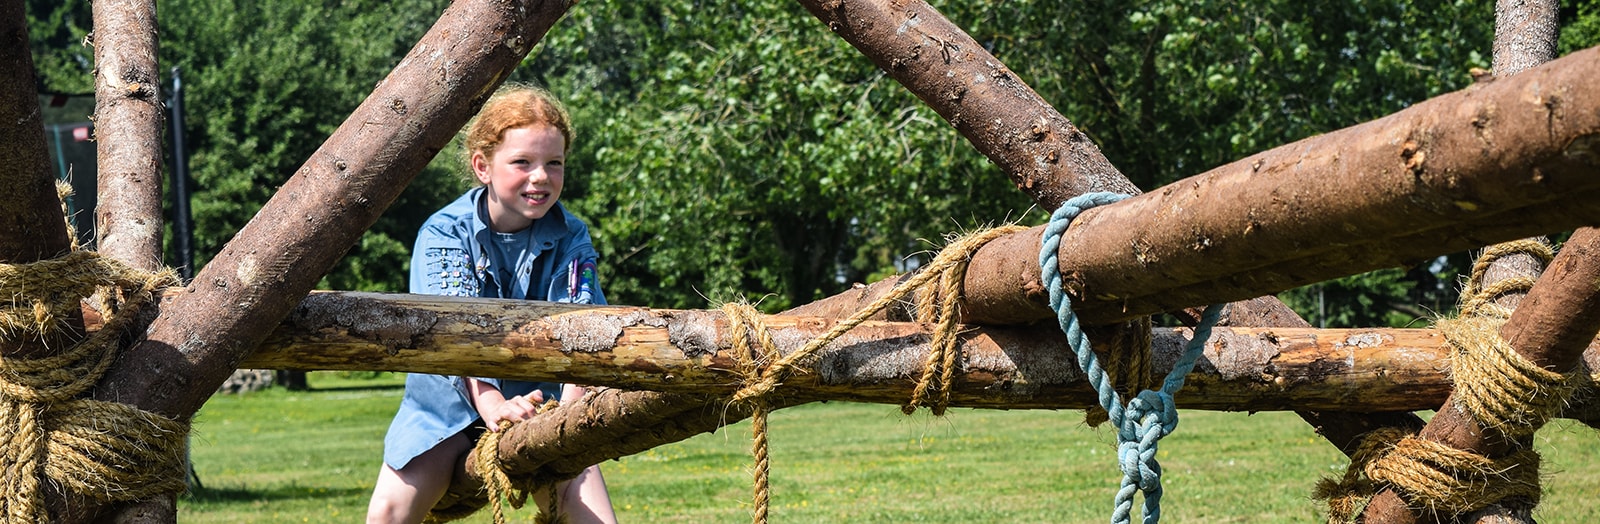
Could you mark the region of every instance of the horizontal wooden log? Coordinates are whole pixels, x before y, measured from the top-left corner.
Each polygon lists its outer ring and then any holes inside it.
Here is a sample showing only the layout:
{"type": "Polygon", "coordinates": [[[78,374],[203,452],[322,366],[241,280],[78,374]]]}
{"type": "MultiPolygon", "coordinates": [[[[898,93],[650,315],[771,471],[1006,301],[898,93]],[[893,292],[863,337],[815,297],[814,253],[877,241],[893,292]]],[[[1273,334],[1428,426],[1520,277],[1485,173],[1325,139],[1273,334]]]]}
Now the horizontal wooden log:
{"type": "MultiPolygon", "coordinates": [[[[1130,199],[1083,213],[1061,240],[1060,267],[1081,318],[1092,325],[1211,303],[1240,300],[1359,272],[1414,263],[1436,256],[1517,238],[1568,230],[1600,222],[1600,177],[1595,177],[1600,159],[1600,48],[1591,48],[1516,75],[1431,99],[1381,119],[1275,148],[1130,199]]],[[[1051,317],[1037,264],[1040,227],[996,240],[974,254],[966,280],[968,323],[1027,323],[1051,317]]],[[[867,287],[862,296],[881,294],[891,282],[867,287]]],[[[803,307],[796,313],[833,316],[803,307]]]]}
{"type": "MultiPolygon", "coordinates": [[[[722,396],[738,390],[743,376],[730,352],[727,318],[718,311],[666,310],[613,306],[586,306],[524,301],[344,292],[313,293],[241,366],[309,370],[378,370],[557,381],[628,389],[722,396]]],[[[1177,402],[1184,408],[1237,411],[1289,410],[1404,411],[1438,408],[1451,390],[1444,371],[1448,354],[1436,332],[1424,329],[1232,328],[1218,328],[1177,402]]],[[[1076,409],[1096,404],[1059,330],[1053,327],[966,327],[961,332],[962,365],[950,398],[954,407],[1076,409]]],[[[909,398],[931,344],[926,324],[869,321],[828,346],[807,367],[810,372],[792,375],[781,387],[786,396],[898,404],[909,398]]],[[[764,319],[780,354],[789,354],[832,327],[836,320],[807,317],[769,316],[764,319]]],[[[1156,328],[1153,333],[1156,374],[1171,368],[1188,334],[1187,328],[1156,328]]],[[[1585,355],[1591,369],[1600,364],[1593,349],[1585,355]]],[[[1588,413],[1587,405],[1578,405],[1571,413],[1588,413]]]]}

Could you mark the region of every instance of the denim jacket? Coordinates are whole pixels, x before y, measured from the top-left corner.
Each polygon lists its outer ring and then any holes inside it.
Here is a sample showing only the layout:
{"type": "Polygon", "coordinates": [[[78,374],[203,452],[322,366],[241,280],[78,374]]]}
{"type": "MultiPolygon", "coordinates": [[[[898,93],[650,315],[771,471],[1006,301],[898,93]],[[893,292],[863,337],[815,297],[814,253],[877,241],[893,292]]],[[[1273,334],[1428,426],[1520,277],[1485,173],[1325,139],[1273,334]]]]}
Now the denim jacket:
{"type": "MultiPolygon", "coordinates": [[[[410,292],[418,294],[521,299],[600,304],[607,303],[595,275],[596,253],[584,222],[566,211],[559,202],[543,217],[532,223],[527,251],[499,258],[486,249],[494,234],[487,226],[482,187],[474,188],[430,217],[420,229],[413,251],[410,274],[410,292]]],[[[462,377],[414,373],[407,375],[406,390],[399,409],[385,438],[385,463],[397,470],[445,439],[481,422],[462,377]]],[[[498,387],[506,398],[542,389],[547,400],[559,398],[560,384],[479,378],[498,387]]]]}

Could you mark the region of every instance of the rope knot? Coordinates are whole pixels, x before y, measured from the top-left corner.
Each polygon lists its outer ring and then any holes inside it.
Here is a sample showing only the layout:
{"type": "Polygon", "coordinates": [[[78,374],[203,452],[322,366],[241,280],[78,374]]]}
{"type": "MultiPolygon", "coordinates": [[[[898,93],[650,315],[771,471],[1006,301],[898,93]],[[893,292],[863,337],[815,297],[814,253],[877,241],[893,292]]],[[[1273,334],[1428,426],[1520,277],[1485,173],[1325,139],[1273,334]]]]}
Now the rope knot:
{"type": "Polygon", "coordinates": [[[1156,460],[1158,440],[1176,429],[1178,418],[1173,396],[1181,387],[1203,350],[1212,328],[1217,323],[1221,313],[1221,305],[1208,305],[1194,331],[1193,336],[1158,391],[1142,390],[1124,406],[1106,371],[1093,351],[1071,306],[1071,301],[1065,291],[1060,270],[1058,254],[1062,237],[1073,219],[1085,209],[1122,200],[1128,196],[1111,193],[1089,193],[1071,199],[1054,212],[1041,240],[1040,263],[1042,277],[1049,292],[1050,305],[1056,312],[1061,327],[1102,407],[1118,429],[1118,457],[1123,476],[1122,484],[1115,498],[1112,522],[1119,524],[1131,522],[1132,499],[1136,491],[1145,493],[1143,509],[1144,522],[1154,523],[1159,521],[1162,488],[1160,484],[1161,467],[1156,460]]]}

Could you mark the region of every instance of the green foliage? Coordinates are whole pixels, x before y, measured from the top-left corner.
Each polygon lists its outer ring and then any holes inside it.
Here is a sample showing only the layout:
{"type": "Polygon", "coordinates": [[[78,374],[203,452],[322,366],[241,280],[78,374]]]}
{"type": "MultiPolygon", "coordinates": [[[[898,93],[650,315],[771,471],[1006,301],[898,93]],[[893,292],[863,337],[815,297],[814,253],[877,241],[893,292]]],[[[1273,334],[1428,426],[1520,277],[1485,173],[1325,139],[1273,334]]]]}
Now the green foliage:
{"type": "Polygon", "coordinates": [[[41,91],[78,94],[92,93],[94,89],[92,73],[94,60],[92,48],[82,45],[92,25],[90,0],[28,0],[24,8],[30,45],[41,91]]]}
{"type": "Polygon", "coordinates": [[[1574,2],[1567,2],[1561,13],[1563,25],[1560,32],[1558,52],[1563,55],[1578,50],[1592,47],[1600,43],[1600,1],[1592,0],[1581,0],[1574,2]]]}
{"type": "MultiPolygon", "coordinates": [[[[335,2],[280,2],[168,0],[161,3],[162,63],[181,67],[185,81],[194,189],[192,208],[198,264],[210,259],[322,143],[427,29],[447,2],[417,0],[395,3],[374,0],[335,2]]],[[[462,188],[447,168],[433,167],[421,174],[388,213],[374,226],[325,279],[322,285],[340,289],[404,291],[406,272],[410,245],[421,222],[462,188]]]]}

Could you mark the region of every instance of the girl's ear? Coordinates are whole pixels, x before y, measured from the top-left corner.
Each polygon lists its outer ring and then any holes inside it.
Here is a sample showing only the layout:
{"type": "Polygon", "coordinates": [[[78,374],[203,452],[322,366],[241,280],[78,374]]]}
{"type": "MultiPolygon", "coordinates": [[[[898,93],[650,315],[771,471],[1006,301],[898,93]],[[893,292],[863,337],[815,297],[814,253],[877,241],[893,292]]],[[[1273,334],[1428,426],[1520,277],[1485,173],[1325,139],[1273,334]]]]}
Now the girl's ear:
{"type": "Polygon", "coordinates": [[[490,181],[489,169],[490,167],[490,162],[488,158],[484,156],[482,152],[473,152],[470,158],[470,166],[476,178],[481,184],[488,185],[490,181]]]}

